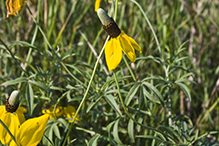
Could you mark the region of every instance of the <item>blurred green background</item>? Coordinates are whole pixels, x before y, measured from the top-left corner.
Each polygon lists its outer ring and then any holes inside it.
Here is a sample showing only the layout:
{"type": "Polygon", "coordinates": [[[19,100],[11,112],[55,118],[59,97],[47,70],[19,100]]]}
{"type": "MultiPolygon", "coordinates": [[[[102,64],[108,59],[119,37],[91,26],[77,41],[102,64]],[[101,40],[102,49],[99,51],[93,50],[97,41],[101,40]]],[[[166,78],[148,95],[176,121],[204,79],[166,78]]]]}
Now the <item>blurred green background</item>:
{"type": "MultiPolygon", "coordinates": [[[[59,98],[68,93],[64,102],[72,104],[77,108],[81,100],[92,73],[93,67],[97,59],[90,47],[91,44],[98,55],[107,36],[103,30],[94,8],[95,0],[40,0],[36,0],[34,5],[28,1],[26,1],[36,21],[36,24],[32,18],[25,3],[19,14],[18,18],[14,16],[6,18],[7,12],[5,0],[1,0],[0,13],[0,38],[10,49],[16,59],[13,58],[2,43],[0,43],[0,91],[1,105],[5,103],[5,97],[13,91],[19,88],[21,92],[21,103],[28,108],[28,114],[31,116],[36,116],[41,114],[41,110],[52,103],[55,104],[59,98]],[[26,58],[31,47],[32,50],[24,73],[20,67],[24,68],[26,58]],[[4,82],[18,79],[16,83],[4,85],[4,82]],[[67,16],[71,14],[68,22],[66,24],[67,16]],[[64,63],[68,70],[63,67],[64,63]]],[[[177,0],[173,1],[161,0],[137,0],[144,12],[147,16],[159,40],[166,63],[176,67],[170,74],[170,81],[178,80],[179,76],[188,73],[194,73],[186,78],[196,83],[189,82],[185,83],[191,94],[191,103],[182,89],[175,87],[170,91],[172,100],[171,106],[173,117],[177,118],[180,115],[187,115],[191,120],[195,129],[199,130],[199,134],[203,134],[207,132],[219,130],[219,108],[218,104],[219,78],[219,45],[218,41],[219,35],[219,21],[218,17],[219,11],[219,0],[177,0]],[[176,55],[176,50],[184,43],[185,50],[176,55]],[[177,58],[185,57],[183,61],[173,62],[177,58]]],[[[159,57],[157,45],[151,30],[139,8],[132,2],[128,0],[121,0],[118,4],[117,24],[126,34],[135,39],[142,49],[142,54],[136,52],[138,58],[132,68],[137,80],[141,81],[144,78],[155,75],[164,77],[164,71],[161,65],[150,59],[141,59],[144,57],[150,56],[159,57]]],[[[115,143],[109,140],[106,127],[113,121],[115,122],[118,117],[110,106],[105,100],[94,97],[94,95],[101,95],[102,89],[104,85],[113,74],[107,75],[103,68],[107,67],[103,56],[103,64],[99,66],[96,76],[89,93],[88,100],[80,112],[82,123],[73,128],[79,133],[74,133],[73,137],[77,138],[77,145],[84,144],[90,140],[95,133],[100,133],[102,136],[99,142],[106,145],[115,143]],[[93,98],[99,102],[86,114],[87,107],[93,102],[93,98]]],[[[152,127],[156,127],[161,123],[167,123],[167,110],[160,105],[151,107],[152,112],[159,120],[148,117],[144,123],[152,127]]],[[[131,142],[125,129],[119,128],[119,134],[121,141],[125,144],[133,145],[150,144],[152,140],[144,140],[136,138],[137,142],[131,142]]],[[[100,6],[107,11],[110,16],[114,16],[114,9],[115,3],[111,1],[102,0],[100,6]]],[[[120,77],[129,75],[128,70],[123,60],[117,70],[117,73],[120,77]]],[[[127,93],[131,87],[124,84],[133,83],[133,79],[125,78],[123,88],[127,93]]],[[[139,131],[136,127],[134,134],[152,134],[151,130],[139,131]]],[[[152,82],[157,87],[164,97],[166,102],[165,93],[159,86],[159,81],[152,82]]],[[[208,142],[214,142],[218,141],[218,135],[211,135],[208,142]]]]}

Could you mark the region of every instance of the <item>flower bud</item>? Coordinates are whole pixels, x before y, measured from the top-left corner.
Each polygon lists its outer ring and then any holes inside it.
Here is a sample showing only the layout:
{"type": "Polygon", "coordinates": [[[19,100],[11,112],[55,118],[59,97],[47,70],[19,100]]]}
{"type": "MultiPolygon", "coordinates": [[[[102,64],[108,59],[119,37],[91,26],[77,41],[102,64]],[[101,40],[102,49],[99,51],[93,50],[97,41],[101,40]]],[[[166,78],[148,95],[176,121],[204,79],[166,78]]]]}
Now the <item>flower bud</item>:
{"type": "Polygon", "coordinates": [[[19,91],[16,90],[12,92],[9,98],[7,98],[6,103],[6,111],[13,113],[14,112],[17,110],[19,103],[19,91]]]}
{"type": "Polygon", "coordinates": [[[121,31],[113,19],[110,17],[108,15],[102,8],[100,8],[97,10],[97,14],[101,22],[104,29],[108,34],[110,37],[115,38],[121,33],[121,31]]]}

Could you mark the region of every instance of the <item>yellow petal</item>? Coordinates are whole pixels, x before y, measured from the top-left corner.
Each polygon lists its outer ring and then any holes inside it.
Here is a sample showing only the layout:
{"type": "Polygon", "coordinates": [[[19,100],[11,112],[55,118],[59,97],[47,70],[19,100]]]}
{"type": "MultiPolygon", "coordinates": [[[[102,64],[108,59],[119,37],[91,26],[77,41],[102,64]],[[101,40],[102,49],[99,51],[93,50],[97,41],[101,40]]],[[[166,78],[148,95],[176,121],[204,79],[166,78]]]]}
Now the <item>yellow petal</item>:
{"type": "Polygon", "coordinates": [[[96,11],[100,8],[100,4],[101,0],[96,0],[95,3],[95,11],[98,12],[96,11]]]}
{"type": "Polygon", "coordinates": [[[114,69],[118,66],[121,61],[122,57],[122,49],[120,44],[119,41],[116,40],[116,39],[112,39],[110,40],[106,43],[105,50],[105,56],[107,65],[109,70],[113,70],[114,69]]]}
{"type": "Polygon", "coordinates": [[[22,5],[23,7],[24,0],[8,0],[6,1],[7,11],[7,17],[11,16],[9,15],[13,15],[17,16],[17,14],[21,9],[22,5]]]}
{"type": "Polygon", "coordinates": [[[43,136],[46,126],[48,119],[49,119],[49,115],[45,115],[35,118],[29,119],[22,124],[16,133],[16,134],[15,138],[18,144],[24,146],[36,146],[41,140],[43,136]]]}
{"type": "MultiPolygon", "coordinates": [[[[1,118],[1,121],[5,124],[12,134],[13,135],[15,135],[15,133],[18,129],[18,128],[20,125],[18,118],[13,114],[8,112],[5,110],[1,115],[0,120],[1,118]]],[[[12,140],[10,135],[7,132],[4,127],[0,124],[0,129],[1,133],[0,136],[0,140],[3,145],[7,144],[12,140]]]]}
{"type": "MultiPolygon", "coordinates": [[[[52,105],[48,111],[48,109],[46,110],[42,110],[42,113],[45,114],[49,115],[49,119],[54,119],[55,118],[54,115],[54,105],[52,105]]],[[[55,113],[56,113],[56,117],[58,118],[63,115],[63,110],[61,106],[57,106],[55,113]]]]}
{"type": "Polygon", "coordinates": [[[18,107],[18,108],[15,112],[15,114],[18,118],[20,122],[21,125],[25,120],[25,117],[23,113],[27,113],[27,110],[23,107],[18,107]]]}
{"type": "MultiPolygon", "coordinates": [[[[69,105],[70,106],[64,107],[64,117],[69,118],[74,118],[75,113],[76,111],[74,107],[69,105]]],[[[76,120],[80,122],[81,122],[81,121],[78,115],[77,114],[76,120]]],[[[67,120],[71,123],[72,123],[72,120],[67,120]]]]}
{"type": "Polygon", "coordinates": [[[1,105],[0,108],[0,118],[2,114],[3,114],[5,110],[5,106],[3,105],[1,105]]]}
{"type": "Polygon", "coordinates": [[[123,51],[132,62],[135,62],[136,57],[134,48],[129,40],[129,38],[122,30],[121,33],[116,39],[120,42],[121,46],[121,47],[123,51]]]}
{"type": "Polygon", "coordinates": [[[141,53],[142,53],[141,47],[140,47],[134,39],[128,36],[128,40],[129,40],[131,44],[134,48],[135,49],[141,53]]]}

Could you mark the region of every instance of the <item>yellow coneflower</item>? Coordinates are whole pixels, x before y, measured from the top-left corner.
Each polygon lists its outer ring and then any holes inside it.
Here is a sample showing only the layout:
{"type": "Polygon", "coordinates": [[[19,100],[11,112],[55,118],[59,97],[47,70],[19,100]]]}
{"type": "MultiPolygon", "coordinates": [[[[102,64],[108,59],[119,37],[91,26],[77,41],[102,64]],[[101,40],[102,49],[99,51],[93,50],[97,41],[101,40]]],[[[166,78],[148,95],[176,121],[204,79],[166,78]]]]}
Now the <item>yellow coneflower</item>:
{"type": "Polygon", "coordinates": [[[121,61],[122,57],[122,50],[132,62],[135,62],[136,57],[135,50],[135,49],[141,53],[142,53],[141,48],[136,42],[135,40],[125,34],[124,31],[120,30],[119,28],[112,18],[111,19],[103,9],[99,8],[97,11],[98,16],[102,24],[104,29],[108,34],[111,38],[106,44],[105,49],[105,54],[107,65],[109,70],[113,70],[118,66],[121,61]]]}

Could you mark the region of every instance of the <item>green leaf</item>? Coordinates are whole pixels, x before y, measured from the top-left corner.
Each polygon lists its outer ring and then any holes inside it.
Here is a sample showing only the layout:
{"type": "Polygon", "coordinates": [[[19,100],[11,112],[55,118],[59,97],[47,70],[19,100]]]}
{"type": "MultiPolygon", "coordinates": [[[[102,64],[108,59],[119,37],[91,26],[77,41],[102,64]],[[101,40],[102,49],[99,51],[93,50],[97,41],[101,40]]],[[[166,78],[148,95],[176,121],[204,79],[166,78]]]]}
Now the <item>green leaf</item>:
{"type": "Polygon", "coordinates": [[[184,75],[179,78],[181,79],[186,78],[195,74],[191,72],[190,73],[184,74],[184,75]]]}
{"type": "Polygon", "coordinates": [[[188,56],[184,57],[182,57],[178,59],[175,60],[175,62],[179,62],[183,60],[188,58],[188,56]]]}
{"type": "Polygon", "coordinates": [[[100,134],[96,134],[92,139],[91,138],[88,144],[90,146],[96,146],[97,145],[97,141],[100,136],[100,134]]]}
{"type": "Polygon", "coordinates": [[[138,102],[139,104],[139,109],[142,109],[140,108],[144,105],[144,101],[147,101],[146,97],[144,95],[144,88],[141,84],[140,89],[140,94],[138,102]]]}
{"type": "Polygon", "coordinates": [[[53,123],[51,127],[55,134],[60,140],[61,138],[60,131],[59,130],[59,126],[58,128],[57,123],[54,123],[54,125],[53,123]]]}
{"type": "Polygon", "coordinates": [[[191,80],[185,79],[180,79],[174,82],[176,83],[189,82],[196,84],[197,84],[197,83],[191,80]]]}
{"type": "MultiPolygon", "coordinates": [[[[128,134],[130,138],[130,142],[133,143],[135,142],[134,133],[134,121],[131,119],[129,119],[128,128],[128,134]]],[[[134,117],[133,116],[133,118],[134,118],[134,117]]]]}
{"type": "Polygon", "coordinates": [[[25,47],[37,49],[36,47],[29,43],[24,41],[13,41],[11,45],[8,47],[11,48],[16,45],[21,45],[19,46],[25,47]]]}
{"type": "Polygon", "coordinates": [[[28,86],[26,86],[26,96],[28,104],[28,108],[29,108],[30,115],[32,115],[34,108],[33,106],[34,102],[34,97],[33,90],[31,84],[28,83],[28,86]]]}
{"type": "Polygon", "coordinates": [[[19,77],[21,78],[17,78],[13,80],[7,81],[1,84],[2,86],[11,85],[12,85],[20,83],[25,82],[28,80],[24,77],[19,77]]]}
{"type": "Polygon", "coordinates": [[[49,87],[41,83],[37,82],[33,80],[28,80],[28,82],[37,86],[47,91],[47,92],[51,89],[49,87]]]}
{"type": "Polygon", "coordinates": [[[178,82],[176,82],[174,83],[181,87],[187,96],[190,102],[191,102],[191,97],[190,92],[188,88],[185,84],[178,82]]]}
{"type": "Polygon", "coordinates": [[[143,82],[143,84],[147,86],[156,96],[164,107],[164,101],[162,96],[158,90],[159,89],[157,89],[151,84],[147,82],[143,82]]]}
{"type": "Polygon", "coordinates": [[[52,90],[56,90],[63,91],[67,89],[58,87],[55,86],[51,86],[50,89],[52,90]]]}
{"type": "Polygon", "coordinates": [[[122,116],[122,114],[120,110],[119,111],[119,107],[116,102],[113,96],[111,95],[106,95],[104,96],[109,105],[121,116],[122,116]]]}
{"type": "Polygon", "coordinates": [[[92,99],[92,100],[88,107],[86,111],[87,114],[93,106],[97,103],[98,103],[98,101],[104,96],[100,95],[102,96],[98,96],[94,99],[92,99]]]}
{"type": "Polygon", "coordinates": [[[127,107],[130,103],[132,99],[138,90],[139,86],[140,85],[142,84],[138,82],[139,83],[134,84],[134,85],[130,90],[127,95],[125,99],[125,105],[127,105],[127,107]]]}
{"type": "Polygon", "coordinates": [[[72,140],[68,143],[68,145],[66,146],[72,146],[70,145],[78,139],[76,138],[72,140]]]}
{"type": "Polygon", "coordinates": [[[152,93],[151,95],[142,85],[144,95],[150,100],[153,102],[160,104],[160,103],[159,99],[154,97],[152,93]]]}
{"type": "MultiPolygon", "coordinates": [[[[142,124],[142,123],[144,119],[141,117],[139,117],[138,122],[138,123],[142,124]]],[[[141,129],[142,127],[142,126],[138,124],[137,126],[137,130],[139,133],[141,129]]]]}
{"type": "Polygon", "coordinates": [[[108,133],[108,138],[111,144],[112,143],[114,145],[116,145],[116,143],[112,140],[111,135],[111,128],[115,122],[114,120],[113,122],[109,123],[106,128],[106,129],[108,133]]]}
{"type": "Polygon", "coordinates": [[[114,139],[117,143],[119,145],[124,145],[121,141],[118,134],[119,129],[118,128],[118,124],[120,120],[120,119],[121,118],[117,119],[114,125],[113,130],[113,135],[114,139]]]}

